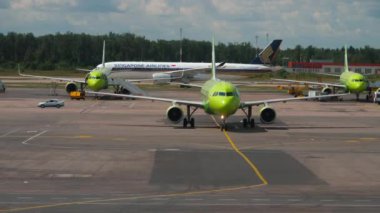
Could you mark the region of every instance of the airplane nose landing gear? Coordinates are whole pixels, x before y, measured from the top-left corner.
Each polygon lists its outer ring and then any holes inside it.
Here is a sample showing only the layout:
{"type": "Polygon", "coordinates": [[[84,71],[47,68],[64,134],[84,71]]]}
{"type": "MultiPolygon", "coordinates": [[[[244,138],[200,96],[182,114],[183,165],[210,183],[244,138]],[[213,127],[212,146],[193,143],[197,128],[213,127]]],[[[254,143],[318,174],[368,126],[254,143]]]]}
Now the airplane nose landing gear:
{"type": "Polygon", "coordinates": [[[199,108],[197,107],[196,106],[192,112],[190,112],[190,107],[192,106],[188,105],[187,106],[187,113],[186,118],[183,119],[183,128],[187,128],[187,127],[189,124],[191,128],[194,128],[195,126],[195,121],[193,117],[192,116],[194,112],[199,108]]]}

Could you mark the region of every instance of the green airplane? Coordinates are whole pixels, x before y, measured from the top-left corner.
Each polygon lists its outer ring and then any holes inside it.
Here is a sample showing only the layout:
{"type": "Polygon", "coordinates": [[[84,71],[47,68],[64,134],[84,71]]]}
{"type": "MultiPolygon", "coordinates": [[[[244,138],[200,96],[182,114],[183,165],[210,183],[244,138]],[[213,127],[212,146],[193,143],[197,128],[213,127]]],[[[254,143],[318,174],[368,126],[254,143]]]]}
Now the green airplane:
{"type": "Polygon", "coordinates": [[[214,45],[214,38],[212,41],[212,59],[211,72],[212,74],[211,79],[204,83],[201,88],[202,101],[194,101],[144,96],[129,95],[100,92],[94,92],[88,91],[87,93],[99,95],[104,95],[120,97],[124,97],[138,99],[142,99],[159,101],[173,103],[167,110],[166,113],[167,117],[171,122],[176,123],[183,121],[183,127],[186,128],[189,124],[190,128],[195,126],[194,118],[192,116],[197,109],[202,108],[208,114],[220,116],[222,123],[220,130],[227,129],[226,122],[227,118],[235,113],[239,108],[244,112],[246,117],[243,120],[243,127],[255,127],[255,122],[252,116],[252,106],[260,106],[260,119],[262,123],[270,123],[274,121],[276,117],[276,113],[274,109],[269,106],[270,103],[291,101],[329,97],[333,97],[346,95],[347,94],[327,95],[313,97],[291,98],[272,99],[253,101],[241,101],[239,92],[236,86],[231,83],[216,78],[215,54],[214,45]],[[180,105],[186,105],[187,112],[185,117],[180,105]]]}
{"type": "Polygon", "coordinates": [[[85,87],[95,92],[106,89],[113,85],[115,93],[123,93],[130,94],[128,93],[137,94],[144,94],[146,93],[130,82],[123,79],[118,78],[114,78],[110,76],[111,70],[105,66],[105,41],[103,41],[102,66],[95,67],[93,70],[79,69],[77,70],[88,72],[84,80],[79,80],[68,78],[53,77],[45,76],[41,76],[25,74],[21,73],[19,66],[18,71],[20,76],[26,77],[30,77],[42,79],[48,79],[50,80],[67,82],[65,86],[65,89],[67,93],[80,90],[83,91],[85,87]]]}
{"type": "Polygon", "coordinates": [[[342,89],[346,92],[355,93],[358,100],[360,93],[367,91],[370,93],[367,97],[368,100],[371,91],[368,79],[364,75],[349,70],[348,64],[347,53],[347,47],[345,46],[344,64],[344,68],[343,72],[339,75],[329,74],[323,74],[327,75],[339,77],[340,84],[327,83],[308,81],[302,81],[282,79],[273,79],[271,80],[286,82],[306,84],[313,85],[319,85],[323,86],[322,91],[321,89],[322,94],[334,94],[336,91],[336,89],[342,89]]]}

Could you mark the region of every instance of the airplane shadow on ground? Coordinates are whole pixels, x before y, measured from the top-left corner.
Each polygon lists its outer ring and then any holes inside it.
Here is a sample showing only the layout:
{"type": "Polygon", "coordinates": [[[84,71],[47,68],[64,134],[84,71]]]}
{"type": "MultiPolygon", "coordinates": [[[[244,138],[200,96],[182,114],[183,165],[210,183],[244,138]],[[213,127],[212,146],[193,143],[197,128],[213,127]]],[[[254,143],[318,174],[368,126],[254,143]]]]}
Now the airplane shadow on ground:
{"type": "MultiPolygon", "coordinates": [[[[254,128],[247,127],[243,127],[242,123],[239,121],[234,122],[227,122],[227,131],[237,133],[260,133],[267,132],[270,130],[285,130],[308,129],[364,129],[372,128],[374,127],[369,127],[347,126],[327,126],[329,125],[323,126],[290,126],[280,121],[272,124],[268,124],[256,123],[254,128]]],[[[189,127],[185,128],[182,125],[182,123],[174,124],[164,120],[158,120],[156,124],[109,124],[116,126],[122,126],[145,127],[149,127],[153,128],[155,127],[159,128],[166,127],[171,127],[174,129],[180,129],[187,130],[191,131],[197,129],[214,129],[218,131],[220,130],[220,127],[214,124],[209,122],[201,123],[193,128],[189,127]]]]}

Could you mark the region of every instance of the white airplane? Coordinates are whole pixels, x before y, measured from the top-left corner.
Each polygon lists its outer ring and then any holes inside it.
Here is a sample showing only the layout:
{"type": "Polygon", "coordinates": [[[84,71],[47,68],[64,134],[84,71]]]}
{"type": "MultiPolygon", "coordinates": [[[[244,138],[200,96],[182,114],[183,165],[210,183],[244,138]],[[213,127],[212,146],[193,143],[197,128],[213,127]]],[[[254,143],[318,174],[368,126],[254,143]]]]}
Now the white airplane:
{"type": "MultiPolygon", "coordinates": [[[[148,78],[155,83],[162,84],[168,83],[176,79],[179,79],[183,82],[187,83],[191,80],[196,80],[197,75],[207,70],[209,71],[211,67],[210,63],[176,62],[147,62],[125,61],[118,61],[114,62],[108,62],[104,64],[100,64],[96,67],[104,67],[119,77],[124,76],[130,79],[132,76],[142,78],[148,78]]],[[[278,51],[281,44],[282,40],[273,40],[267,47],[262,50],[259,54],[250,64],[234,63],[224,63],[226,62],[217,63],[218,73],[223,74],[247,74],[273,71],[273,67],[266,65],[272,63],[278,51]]],[[[149,79],[141,79],[145,81],[149,79]]]]}

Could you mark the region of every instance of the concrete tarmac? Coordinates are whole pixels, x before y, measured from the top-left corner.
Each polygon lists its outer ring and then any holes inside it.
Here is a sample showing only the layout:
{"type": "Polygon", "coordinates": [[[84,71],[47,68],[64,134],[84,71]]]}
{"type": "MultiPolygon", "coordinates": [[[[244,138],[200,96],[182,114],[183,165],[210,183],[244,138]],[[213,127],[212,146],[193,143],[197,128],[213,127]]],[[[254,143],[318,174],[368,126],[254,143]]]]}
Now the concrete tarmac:
{"type": "MultiPolygon", "coordinates": [[[[7,92],[0,96],[0,212],[14,211],[25,212],[248,212],[256,211],[275,212],[376,212],[380,206],[380,147],[379,106],[372,103],[357,102],[350,100],[342,102],[327,102],[305,101],[272,104],[278,116],[274,124],[261,124],[257,116],[258,108],[254,108],[257,126],[253,129],[244,129],[239,121],[244,117],[241,111],[228,120],[230,130],[227,134],[236,146],[256,167],[268,184],[264,184],[261,178],[231,146],[225,134],[219,130],[212,117],[199,110],[195,114],[196,129],[184,129],[179,125],[171,124],[165,120],[165,112],[170,104],[139,100],[95,100],[89,97],[85,101],[69,100],[64,92],[60,90],[58,96],[49,96],[49,88],[39,89],[7,88],[7,92]],[[59,109],[53,108],[40,109],[36,106],[38,102],[51,98],[65,99],[65,106],[59,109]]],[[[193,100],[199,100],[199,93],[196,89],[178,90],[150,91],[150,95],[193,100]]],[[[276,93],[244,91],[241,100],[255,100],[288,96],[276,93]]]]}

